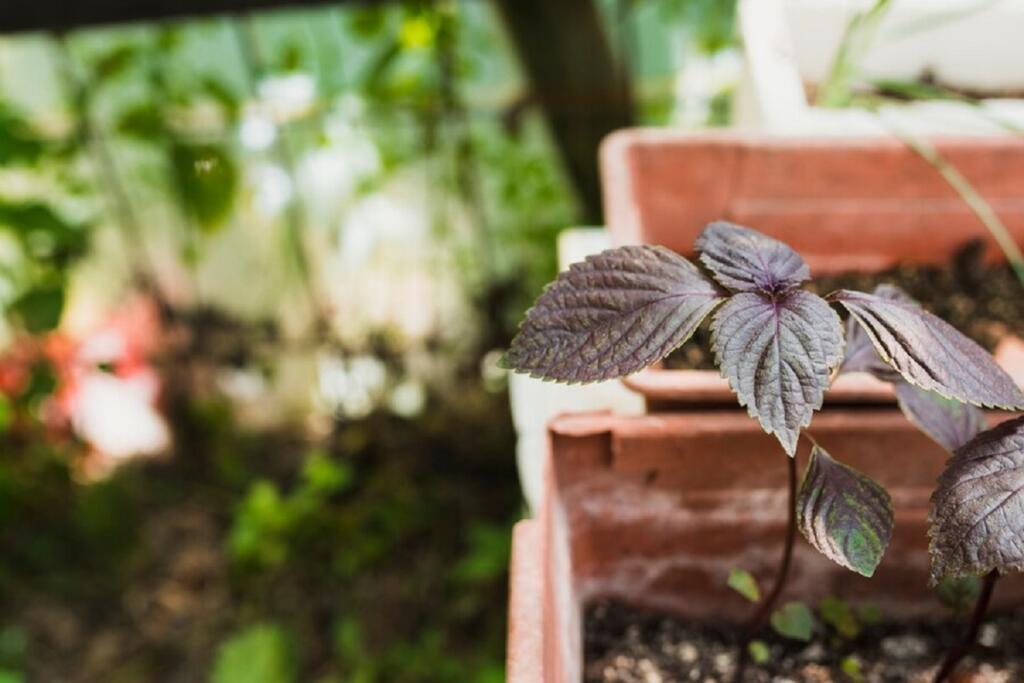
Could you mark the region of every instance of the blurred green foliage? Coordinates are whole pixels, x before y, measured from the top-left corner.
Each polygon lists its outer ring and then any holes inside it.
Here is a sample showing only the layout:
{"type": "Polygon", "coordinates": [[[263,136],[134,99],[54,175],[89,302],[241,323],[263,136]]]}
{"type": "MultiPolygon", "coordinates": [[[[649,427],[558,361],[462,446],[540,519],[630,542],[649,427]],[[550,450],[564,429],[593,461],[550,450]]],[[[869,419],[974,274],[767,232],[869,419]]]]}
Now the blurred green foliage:
{"type": "Polygon", "coordinates": [[[352,471],[345,463],[334,461],[320,451],[309,454],[303,466],[298,484],[288,496],[282,496],[274,482],[260,479],[252,484],[235,517],[230,535],[230,551],[234,560],[243,565],[259,567],[274,567],[283,564],[289,557],[288,543],[301,528],[315,522],[317,514],[323,514],[323,507],[329,504],[332,496],[339,494],[352,485],[352,471]]]}
{"type": "Polygon", "coordinates": [[[664,4],[666,14],[670,20],[676,21],[687,27],[694,37],[700,49],[707,53],[714,53],[736,44],[737,39],[735,23],[736,7],[736,0],[670,0],[664,4]]]}
{"type": "MultiPolygon", "coordinates": [[[[174,446],[167,459],[129,463],[98,482],[83,474],[95,454],[68,423],[54,421],[56,394],[67,385],[67,369],[42,352],[25,359],[23,388],[0,398],[0,609],[0,683],[21,680],[187,680],[344,683],[497,683],[503,679],[509,528],[521,511],[514,464],[514,435],[500,379],[484,384],[480,370],[489,352],[506,344],[522,312],[556,271],[555,235],[577,221],[577,205],[491,5],[464,0],[343,6],[168,24],[91,29],[64,35],[4,38],[0,60],[0,301],[3,339],[45,346],[80,292],[79,275],[97,264],[114,303],[140,291],[154,299],[171,342],[187,341],[186,350],[150,359],[164,382],[160,405],[170,423],[174,446]],[[464,329],[402,348],[393,329],[368,329],[359,343],[334,338],[295,310],[323,310],[316,260],[345,242],[353,205],[411,177],[426,178],[430,235],[470,305],[464,329]],[[312,430],[303,414],[286,426],[256,430],[239,420],[216,380],[236,372],[273,379],[276,361],[290,357],[280,329],[303,326],[319,352],[346,358],[369,355],[382,362],[389,387],[414,379],[424,386],[422,407],[402,416],[379,401],[357,417],[326,414],[312,430]],[[288,263],[281,308],[255,321],[226,307],[213,290],[238,283],[203,280],[202,270],[225,246],[238,261],[249,258],[241,287],[274,278],[280,261],[288,263]],[[367,144],[380,160],[326,210],[306,205],[307,183],[342,173],[335,168],[303,176],[302,164],[326,149],[346,163],[355,144],[367,144]],[[279,173],[288,189],[273,210],[257,205],[267,193],[253,181],[267,167],[279,173]],[[267,244],[270,260],[255,261],[254,253],[267,244]],[[264,131],[247,143],[247,125],[264,131]],[[166,280],[179,269],[187,283],[166,280]]],[[[686,22],[710,52],[731,42],[732,3],[629,2],[629,12],[653,9],[659,45],[686,22]]],[[[667,112],[663,92],[645,111],[667,112]]]]}
{"type": "Polygon", "coordinates": [[[948,577],[939,581],[935,588],[936,596],[942,605],[954,613],[960,615],[968,613],[973,607],[981,591],[982,582],[980,577],[970,577],[952,578],[948,577]]]}
{"type": "Polygon", "coordinates": [[[265,623],[251,626],[232,636],[219,647],[211,678],[211,683],[292,683],[295,679],[289,645],[286,634],[280,627],[273,624],[265,623]]]}
{"type": "Polygon", "coordinates": [[[176,188],[180,194],[181,203],[194,218],[202,229],[209,231],[216,230],[230,214],[238,183],[238,172],[233,159],[221,148],[216,145],[176,143],[171,147],[171,158],[176,188]]]}

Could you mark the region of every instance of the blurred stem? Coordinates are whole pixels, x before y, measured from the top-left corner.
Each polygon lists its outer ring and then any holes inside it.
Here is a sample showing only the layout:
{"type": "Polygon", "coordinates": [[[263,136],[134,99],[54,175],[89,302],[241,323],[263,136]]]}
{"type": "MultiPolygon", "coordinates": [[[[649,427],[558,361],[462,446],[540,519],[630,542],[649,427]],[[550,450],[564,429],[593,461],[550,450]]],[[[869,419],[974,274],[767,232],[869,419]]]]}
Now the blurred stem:
{"type": "Polygon", "coordinates": [[[493,281],[495,267],[495,249],[485,208],[481,188],[478,180],[476,150],[473,142],[471,124],[466,107],[458,91],[457,5],[449,0],[440,0],[437,7],[440,18],[437,55],[440,75],[442,114],[455,130],[455,179],[459,192],[469,205],[479,238],[485,281],[493,281]]]}
{"type": "MultiPolygon", "coordinates": [[[[158,47],[146,51],[146,72],[150,86],[155,92],[154,104],[160,113],[160,121],[158,143],[162,145],[166,160],[167,176],[166,181],[172,193],[179,192],[178,180],[174,166],[174,148],[178,142],[176,134],[163,121],[161,103],[171,101],[171,96],[164,68],[164,49],[159,46],[162,34],[170,29],[156,30],[156,43],[158,47]]],[[[177,210],[171,211],[177,223],[184,242],[184,251],[186,271],[197,304],[202,306],[204,299],[198,271],[198,263],[200,248],[199,231],[185,207],[180,204],[174,204],[177,210]]]]}
{"type": "Polygon", "coordinates": [[[846,27],[828,75],[820,85],[816,99],[817,105],[825,107],[843,107],[849,105],[854,80],[859,73],[860,65],[871,45],[878,27],[890,4],[890,0],[876,0],[875,4],[866,11],[856,13],[846,27]]]}
{"type": "Polygon", "coordinates": [[[54,55],[58,73],[69,95],[73,114],[77,119],[74,134],[88,151],[107,191],[103,194],[131,250],[143,265],[143,272],[135,273],[158,288],[156,271],[150,259],[143,240],[141,226],[131,201],[118,173],[116,163],[104,135],[92,118],[88,86],[79,76],[74,65],[74,59],[65,35],[61,34],[55,37],[54,55]]]}
{"type": "MultiPolygon", "coordinates": [[[[292,188],[292,196],[287,209],[287,231],[289,247],[319,335],[329,329],[328,308],[321,299],[313,278],[313,270],[305,247],[304,234],[308,226],[307,217],[301,206],[296,169],[295,154],[292,147],[287,121],[279,125],[279,134],[274,144],[274,149],[279,161],[288,175],[292,188]]],[[[251,94],[258,98],[258,85],[268,69],[262,53],[252,17],[245,13],[230,21],[231,26],[246,69],[251,94]]]]}
{"type": "Polygon", "coordinates": [[[760,605],[748,624],[747,631],[747,641],[770,615],[774,607],[784,590],[790,569],[797,531],[796,504],[798,483],[796,457],[786,455],[788,479],[788,494],[787,527],[783,551],[773,587],[760,605]]]}
{"type": "Polygon", "coordinates": [[[991,234],[1013,268],[1020,282],[1024,285],[1024,255],[1007,228],[989,203],[956,167],[943,157],[929,141],[913,135],[894,126],[890,121],[889,126],[893,133],[898,137],[936,170],[959,195],[991,234]]]}
{"type": "Polygon", "coordinates": [[[742,680],[749,656],[749,644],[771,614],[785,587],[791,566],[797,531],[796,507],[798,484],[796,456],[784,455],[787,461],[788,493],[787,527],[783,550],[773,586],[747,623],[740,641],[740,650],[738,654],[734,680],[738,681],[742,680]]]}
{"type": "Polygon", "coordinates": [[[977,640],[980,629],[992,597],[999,574],[998,570],[993,570],[985,576],[981,593],[978,598],[970,623],[962,641],[948,652],[934,679],[934,683],[941,683],[950,677],[960,662],[973,648],[977,640]]]}

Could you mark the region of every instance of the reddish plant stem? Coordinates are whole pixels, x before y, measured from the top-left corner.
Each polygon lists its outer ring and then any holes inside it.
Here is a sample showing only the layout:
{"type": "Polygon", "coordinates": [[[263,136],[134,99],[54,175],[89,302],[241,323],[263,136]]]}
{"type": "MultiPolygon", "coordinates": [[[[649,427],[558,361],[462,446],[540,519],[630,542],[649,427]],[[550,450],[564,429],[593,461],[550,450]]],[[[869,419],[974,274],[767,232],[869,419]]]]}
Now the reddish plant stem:
{"type": "Polygon", "coordinates": [[[796,505],[797,493],[797,464],[795,456],[787,456],[788,466],[788,521],[784,548],[780,564],[773,587],[748,623],[746,641],[751,637],[770,615],[781,594],[785,587],[789,572],[797,533],[796,505]]]}
{"type": "Polygon", "coordinates": [[[740,681],[749,658],[748,647],[751,640],[770,615],[785,587],[791,564],[797,531],[796,507],[797,491],[797,464],[795,456],[786,456],[788,463],[788,498],[787,529],[784,548],[774,585],[748,622],[741,640],[734,680],[740,681]]]}
{"type": "Polygon", "coordinates": [[[985,576],[981,592],[975,606],[973,614],[967,630],[961,643],[950,650],[934,678],[934,683],[941,683],[949,678],[963,658],[968,655],[975,645],[985,615],[991,600],[995,585],[999,576],[998,570],[993,570],[985,576]]]}

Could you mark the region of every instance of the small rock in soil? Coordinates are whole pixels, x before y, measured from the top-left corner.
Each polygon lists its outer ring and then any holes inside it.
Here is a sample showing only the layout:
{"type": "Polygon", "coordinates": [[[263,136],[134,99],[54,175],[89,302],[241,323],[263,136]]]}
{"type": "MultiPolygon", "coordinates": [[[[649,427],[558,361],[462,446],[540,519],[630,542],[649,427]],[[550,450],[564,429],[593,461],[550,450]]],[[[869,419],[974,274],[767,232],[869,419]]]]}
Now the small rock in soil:
{"type": "Polygon", "coordinates": [[[913,634],[888,636],[880,642],[880,649],[885,656],[894,660],[914,660],[923,658],[929,654],[929,644],[923,637],[913,634]]]}

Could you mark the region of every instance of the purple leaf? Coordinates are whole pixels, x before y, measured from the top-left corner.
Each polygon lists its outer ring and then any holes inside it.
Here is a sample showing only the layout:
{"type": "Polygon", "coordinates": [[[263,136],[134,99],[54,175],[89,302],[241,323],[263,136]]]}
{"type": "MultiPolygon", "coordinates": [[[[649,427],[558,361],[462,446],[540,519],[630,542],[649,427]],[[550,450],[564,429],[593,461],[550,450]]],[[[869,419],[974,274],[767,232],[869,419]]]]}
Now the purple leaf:
{"type": "Polygon", "coordinates": [[[900,408],[909,420],[919,429],[948,451],[953,451],[967,443],[987,427],[984,412],[978,407],[949,399],[932,392],[928,392],[900,380],[893,383],[900,408]]]}
{"type": "Polygon", "coordinates": [[[820,447],[814,445],[797,500],[797,518],[800,531],[817,550],[836,563],[864,576],[871,577],[879,563],[892,536],[893,522],[893,510],[891,498],[882,486],[864,474],[834,459],[820,447]]]}
{"type": "Polygon", "coordinates": [[[766,236],[754,230],[724,221],[717,221],[708,225],[697,239],[696,246],[703,264],[711,271],[718,282],[733,291],[778,294],[795,288],[810,277],[809,268],[800,256],[786,244],[766,236]]]}
{"type": "MultiPolygon", "coordinates": [[[[840,369],[840,373],[866,372],[883,381],[892,382],[902,381],[901,376],[886,363],[880,357],[869,335],[855,317],[850,316],[846,325],[846,341],[845,356],[840,369]]],[[[873,294],[885,299],[911,302],[914,300],[900,288],[884,284],[876,287],[873,294]]]]}
{"type": "MultiPolygon", "coordinates": [[[[947,450],[952,451],[969,441],[987,426],[983,411],[974,406],[946,398],[936,393],[923,390],[904,381],[900,375],[882,360],[864,327],[852,315],[847,322],[846,345],[846,355],[841,368],[842,373],[861,371],[870,373],[882,380],[893,384],[900,408],[912,423],[947,450]]],[[[911,304],[917,304],[907,293],[895,286],[882,284],[874,290],[873,295],[886,300],[911,304]]]]}
{"type": "Polygon", "coordinates": [[[840,290],[829,295],[829,300],[841,302],[864,328],[882,358],[907,381],[921,388],[966,403],[1010,409],[1024,407],[1024,395],[1009,376],[998,366],[987,352],[947,323],[910,301],[889,299],[881,296],[847,290],[840,290]]]}
{"type": "Polygon", "coordinates": [[[825,390],[829,387],[831,369],[841,360],[843,343],[841,323],[838,316],[823,299],[806,291],[796,290],[777,298],[753,293],[737,293],[716,313],[712,324],[713,344],[721,372],[751,416],[757,418],[765,431],[775,434],[787,453],[794,455],[800,429],[809,424],[814,410],[820,408],[825,390]]]}
{"type": "Polygon", "coordinates": [[[931,527],[929,532],[933,583],[945,577],[959,577],[984,574],[996,569],[1001,571],[1024,570],[1024,417],[1019,417],[988,430],[957,450],[939,479],[939,485],[932,497],[931,527]]]}
{"type": "Polygon", "coordinates": [[[688,339],[710,311],[722,301],[724,294],[691,263],[668,249],[656,246],[627,246],[605,251],[574,265],[547,288],[529,311],[503,362],[506,367],[540,378],[569,382],[590,382],[624,376],[640,370],[659,360],[688,339]]]}

